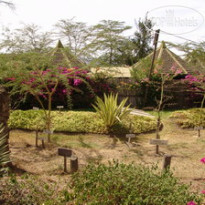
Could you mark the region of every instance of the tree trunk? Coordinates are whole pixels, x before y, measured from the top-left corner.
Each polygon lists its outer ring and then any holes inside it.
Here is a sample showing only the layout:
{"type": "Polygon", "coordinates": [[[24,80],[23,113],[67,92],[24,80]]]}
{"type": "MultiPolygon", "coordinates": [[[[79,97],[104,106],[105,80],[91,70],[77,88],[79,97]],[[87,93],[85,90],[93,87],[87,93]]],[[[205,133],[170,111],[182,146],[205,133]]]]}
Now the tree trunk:
{"type": "Polygon", "coordinates": [[[0,154],[0,162],[5,166],[10,164],[9,151],[9,129],[7,125],[7,123],[9,116],[9,107],[10,101],[9,96],[5,89],[4,88],[0,86],[0,121],[1,129],[0,138],[2,139],[4,138],[5,140],[0,148],[1,150],[2,148],[3,152],[1,156],[0,154]],[[2,163],[4,162],[6,162],[6,163],[2,163]]]}

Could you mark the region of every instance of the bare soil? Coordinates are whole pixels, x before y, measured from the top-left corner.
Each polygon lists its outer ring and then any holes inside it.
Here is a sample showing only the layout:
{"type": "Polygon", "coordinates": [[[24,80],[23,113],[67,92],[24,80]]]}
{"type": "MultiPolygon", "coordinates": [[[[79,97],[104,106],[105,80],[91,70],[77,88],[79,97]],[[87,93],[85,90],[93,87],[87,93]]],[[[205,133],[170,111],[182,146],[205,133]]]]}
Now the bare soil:
{"type": "MultiPolygon", "coordinates": [[[[111,137],[106,135],[78,135],[67,135],[59,133],[55,133],[52,137],[52,144],[45,143],[47,149],[43,149],[40,145],[37,149],[35,146],[35,132],[29,132],[17,130],[10,131],[10,141],[11,159],[15,168],[15,172],[20,175],[25,172],[31,174],[38,175],[49,181],[67,181],[71,175],[63,172],[63,157],[57,155],[57,149],[60,147],[64,147],[71,148],[78,157],[80,170],[81,169],[90,162],[99,163],[108,163],[108,161],[117,160],[124,163],[144,164],[151,167],[154,164],[158,164],[160,170],[161,168],[164,154],[169,154],[173,155],[171,165],[171,169],[176,177],[180,178],[184,183],[192,183],[192,188],[194,191],[201,192],[201,190],[205,189],[205,165],[200,162],[201,158],[205,157],[205,130],[201,130],[201,137],[197,138],[197,131],[190,129],[182,129],[175,124],[167,117],[163,120],[164,127],[160,134],[162,139],[168,140],[168,146],[160,146],[160,155],[155,155],[155,146],[149,144],[149,140],[155,138],[155,133],[141,134],[134,139],[131,140],[132,146],[128,147],[126,138],[111,137]]],[[[68,169],[70,167],[68,159],[68,169]]]]}

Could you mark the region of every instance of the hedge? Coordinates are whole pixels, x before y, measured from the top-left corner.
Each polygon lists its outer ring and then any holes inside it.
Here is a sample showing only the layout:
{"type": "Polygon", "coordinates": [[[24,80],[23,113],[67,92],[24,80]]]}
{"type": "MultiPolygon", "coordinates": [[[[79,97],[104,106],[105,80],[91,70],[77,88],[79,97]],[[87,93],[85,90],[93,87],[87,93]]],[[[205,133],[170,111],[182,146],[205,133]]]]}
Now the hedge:
{"type": "Polygon", "coordinates": [[[191,109],[182,111],[176,111],[169,117],[171,118],[175,121],[174,122],[183,128],[194,128],[196,126],[200,126],[205,127],[205,108],[195,108],[191,109]]]}
{"type": "MultiPolygon", "coordinates": [[[[104,126],[103,122],[100,118],[95,112],[79,111],[52,111],[53,130],[59,132],[82,133],[96,133],[103,134],[107,133],[106,127],[104,126]]],[[[20,110],[15,110],[10,113],[10,117],[8,122],[10,129],[17,129],[36,130],[38,126],[40,130],[44,130],[44,119],[43,110],[28,110],[24,111],[20,110]]],[[[152,118],[148,117],[140,116],[130,115],[124,120],[113,128],[113,133],[120,134],[129,133],[130,122],[132,122],[132,132],[137,134],[156,130],[156,120],[152,118]]]]}

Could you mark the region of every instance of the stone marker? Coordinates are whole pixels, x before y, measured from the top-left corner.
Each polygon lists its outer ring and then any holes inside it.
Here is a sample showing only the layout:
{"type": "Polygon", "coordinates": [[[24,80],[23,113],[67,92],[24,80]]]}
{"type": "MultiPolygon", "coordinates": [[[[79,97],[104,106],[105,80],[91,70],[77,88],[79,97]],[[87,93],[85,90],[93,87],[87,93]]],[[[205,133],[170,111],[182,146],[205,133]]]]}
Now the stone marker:
{"type": "Polygon", "coordinates": [[[154,139],[150,139],[150,144],[157,145],[168,145],[168,140],[154,139]]]}
{"type": "Polygon", "coordinates": [[[128,138],[128,143],[130,143],[131,139],[131,138],[135,138],[137,136],[134,134],[126,134],[126,138],[128,138]]]}
{"type": "Polygon", "coordinates": [[[39,108],[37,107],[33,107],[33,110],[39,110],[39,108]]]}
{"type": "Polygon", "coordinates": [[[43,130],[43,133],[48,134],[53,134],[53,130],[43,130]]]}
{"type": "Polygon", "coordinates": [[[163,166],[162,167],[163,171],[168,170],[169,169],[171,164],[171,160],[172,156],[170,155],[164,155],[163,162],[163,166]]]}
{"type": "Polygon", "coordinates": [[[67,172],[67,157],[71,157],[72,155],[72,150],[64,148],[58,148],[58,155],[65,157],[64,158],[64,172],[67,172]]]}
{"type": "Polygon", "coordinates": [[[203,128],[203,126],[197,126],[193,128],[196,130],[200,130],[198,129],[202,130],[203,128]]]}
{"type": "Polygon", "coordinates": [[[71,157],[72,155],[72,150],[65,148],[59,148],[58,151],[58,155],[62,156],[71,157]]]}
{"type": "Polygon", "coordinates": [[[199,131],[203,130],[203,126],[198,126],[194,127],[194,130],[197,130],[198,134],[198,138],[199,137],[201,136],[201,132],[199,131]]]}
{"type": "Polygon", "coordinates": [[[58,109],[60,110],[64,108],[64,106],[57,106],[57,110],[58,109]]]}

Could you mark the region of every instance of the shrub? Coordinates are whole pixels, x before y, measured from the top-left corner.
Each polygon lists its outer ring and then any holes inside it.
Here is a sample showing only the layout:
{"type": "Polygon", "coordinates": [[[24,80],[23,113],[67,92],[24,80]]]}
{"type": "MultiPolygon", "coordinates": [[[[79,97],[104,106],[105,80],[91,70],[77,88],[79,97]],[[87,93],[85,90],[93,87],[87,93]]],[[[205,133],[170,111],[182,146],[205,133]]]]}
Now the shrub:
{"type": "MultiPolygon", "coordinates": [[[[51,115],[53,124],[52,127],[55,131],[60,131],[77,133],[81,132],[82,133],[107,133],[107,130],[104,124],[102,119],[94,112],[78,111],[65,111],[61,112],[57,111],[52,111],[51,115]]],[[[23,111],[21,110],[11,111],[10,117],[8,122],[10,129],[17,129],[36,130],[36,128],[43,123],[42,116],[43,118],[43,110],[31,110],[23,111]]],[[[131,120],[133,125],[132,130],[133,133],[139,133],[151,131],[154,131],[156,127],[156,120],[148,117],[129,115],[120,123],[113,127],[113,133],[120,134],[127,133],[129,128],[130,122],[131,120]]],[[[44,125],[40,126],[40,130],[44,130],[44,125]]]]}
{"type": "Polygon", "coordinates": [[[25,174],[18,178],[14,175],[2,179],[0,189],[0,204],[4,204],[29,205],[58,205],[62,204],[63,198],[63,192],[62,187],[59,186],[56,182],[48,183],[45,181],[36,176],[30,175],[25,174]]]}
{"type": "Polygon", "coordinates": [[[0,176],[5,172],[3,171],[7,171],[6,170],[5,166],[10,162],[10,154],[8,140],[9,137],[8,130],[5,126],[6,125],[0,124],[0,176]]]}
{"type": "Polygon", "coordinates": [[[191,109],[182,111],[176,111],[169,117],[173,118],[176,123],[183,128],[194,128],[196,126],[201,126],[205,127],[205,109],[203,108],[195,108],[191,109]]]}
{"type": "Polygon", "coordinates": [[[77,173],[73,176],[72,181],[71,187],[74,191],[71,194],[70,198],[72,198],[74,204],[118,205],[118,204],[123,205],[160,205],[164,204],[169,205],[179,204],[183,205],[190,201],[201,202],[200,196],[189,192],[189,186],[182,184],[169,172],[165,172],[161,174],[157,173],[156,167],[148,168],[141,165],[136,166],[132,165],[120,164],[116,162],[108,164],[108,166],[101,164],[97,166],[91,164],[86,167],[82,172],[77,173]]]}
{"type": "Polygon", "coordinates": [[[114,126],[119,123],[123,119],[130,113],[129,106],[125,107],[124,107],[127,101],[127,98],[123,99],[119,105],[117,104],[118,102],[118,94],[115,95],[113,94],[108,95],[104,94],[104,102],[101,98],[97,97],[95,105],[93,105],[94,108],[97,112],[100,117],[103,121],[109,133],[113,127],[114,126]]]}

